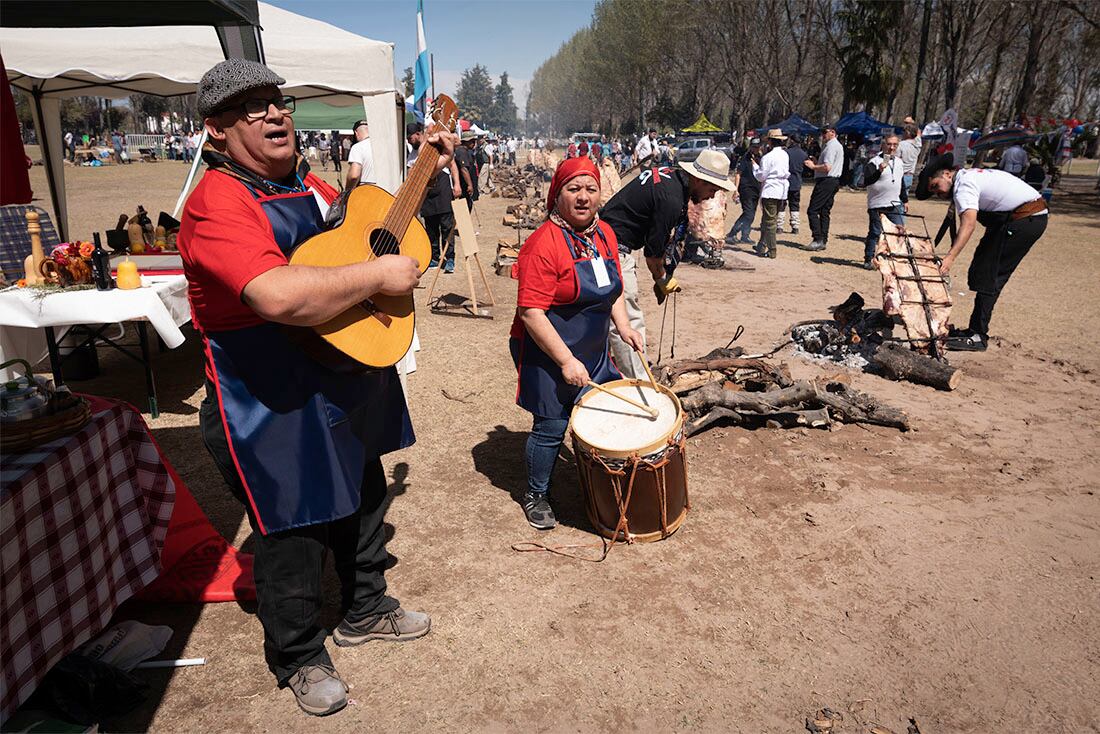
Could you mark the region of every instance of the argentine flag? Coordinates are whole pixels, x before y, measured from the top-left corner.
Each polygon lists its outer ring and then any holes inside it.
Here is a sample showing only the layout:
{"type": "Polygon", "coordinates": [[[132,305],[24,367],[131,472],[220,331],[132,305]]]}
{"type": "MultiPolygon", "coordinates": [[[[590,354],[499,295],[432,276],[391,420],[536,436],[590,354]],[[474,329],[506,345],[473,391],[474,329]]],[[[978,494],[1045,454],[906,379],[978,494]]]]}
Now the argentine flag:
{"type": "Polygon", "coordinates": [[[420,111],[422,115],[426,113],[426,100],[431,81],[430,76],[430,61],[427,49],[423,18],[423,0],[419,0],[417,15],[417,57],[415,67],[413,102],[414,106],[420,111]]]}

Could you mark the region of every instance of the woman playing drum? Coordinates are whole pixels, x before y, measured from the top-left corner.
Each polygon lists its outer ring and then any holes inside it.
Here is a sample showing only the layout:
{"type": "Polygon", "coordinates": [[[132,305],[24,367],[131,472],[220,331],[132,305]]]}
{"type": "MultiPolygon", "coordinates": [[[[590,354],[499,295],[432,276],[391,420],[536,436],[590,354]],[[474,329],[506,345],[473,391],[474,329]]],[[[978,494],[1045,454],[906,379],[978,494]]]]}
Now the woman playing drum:
{"type": "Polygon", "coordinates": [[[617,241],[610,227],[599,221],[600,173],[590,158],[572,158],[560,164],[550,184],[547,201],[548,220],[525,241],[512,275],[519,280],[517,311],[511,331],[510,348],[518,373],[517,404],[533,414],[533,424],[526,448],[528,487],[522,503],[528,522],[537,529],[552,529],[557,523],[548,500],[550,479],[575,401],[589,381],[601,383],[621,376],[609,357],[608,334],[612,319],[625,342],[640,352],[645,347],[641,335],[630,327],[623,300],[617,241]]]}

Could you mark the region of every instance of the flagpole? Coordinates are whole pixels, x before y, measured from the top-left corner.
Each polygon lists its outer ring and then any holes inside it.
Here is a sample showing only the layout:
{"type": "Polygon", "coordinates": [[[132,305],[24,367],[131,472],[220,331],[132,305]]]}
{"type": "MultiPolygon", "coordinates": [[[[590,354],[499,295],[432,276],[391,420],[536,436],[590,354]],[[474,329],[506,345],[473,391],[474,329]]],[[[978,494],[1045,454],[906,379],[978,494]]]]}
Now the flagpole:
{"type": "Polygon", "coordinates": [[[430,53],[430,68],[432,96],[433,100],[436,96],[435,88],[434,83],[434,53],[430,53]]]}

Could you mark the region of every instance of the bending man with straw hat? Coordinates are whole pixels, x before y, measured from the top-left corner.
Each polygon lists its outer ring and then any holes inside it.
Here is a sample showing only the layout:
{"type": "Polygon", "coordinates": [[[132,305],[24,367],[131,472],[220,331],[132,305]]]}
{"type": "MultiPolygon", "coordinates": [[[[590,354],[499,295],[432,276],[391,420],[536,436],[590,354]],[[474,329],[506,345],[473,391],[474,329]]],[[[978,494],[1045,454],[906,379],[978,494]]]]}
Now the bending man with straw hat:
{"type": "MultiPolygon", "coordinates": [[[[644,169],[613,196],[599,214],[611,228],[617,237],[624,299],[631,327],[645,337],[644,314],[639,303],[635,250],[643,250],[647,267],[654,280],[653,289],[659,303],[663,303],[668,294],[682,290],[671,272],[680,258],[675,246],[682,245],[687,231],[687,209],[689,200],[696,204],[712,198],[719,189],[731,190],[735,187],[729,177],[729,158],[717,150],[704,150],[694,162],[678,164],[680,168],[658,167],[644,169]]],[[[612,324],[611,349],[615,364],[624,376],[634,378],[644,377],[643,356],[622,340],[612,324]]]]}
{"type": "Polygon", "coordinates": [[[786,205],[789,183],[789,157],[783,146],[787,138],[779,128],[769,130],[763,146],[769,151],[759,161],[753,160],[753,176],[762,183],[761,196],[762,217],[761,222],[761,240],[755,249],[757,254],[762,257],[776,258],[776,227],[779,214],[786,205]]]}

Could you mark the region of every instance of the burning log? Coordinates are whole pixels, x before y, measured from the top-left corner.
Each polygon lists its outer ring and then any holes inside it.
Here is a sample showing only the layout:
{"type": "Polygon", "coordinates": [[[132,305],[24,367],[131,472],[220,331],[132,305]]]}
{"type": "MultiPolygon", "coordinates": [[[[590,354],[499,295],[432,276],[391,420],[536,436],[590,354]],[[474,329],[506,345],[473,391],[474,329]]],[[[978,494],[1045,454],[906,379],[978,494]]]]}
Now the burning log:
{"type": "Polygon", "coordinates": [[[872,362],[884,371],[886,375],[895,380],[903,380],[931,386],[938,389],[949,391],[956,389],[961,378],[962,374],[958,369],[945,363],[922,355],[893,343],[884,343],[873,353],[872,362]]]}
{"type": "MultiPolygon", "coordinates": [[[[938,342],[925,338],[905,341],[920,350],[908,349],[892,336],[893,320],[880,309],[863,309],[864,301],[857,293],[852,293],[845,302],[831,309],[835,319],[802,321],[792,325],[788,330],[798,349],[815,356],[897,380],[903,380],[944,390],[955,390],[961,378],[961,371],[947,364],[945,355],[935,359],[922,353],[938,342]]],[[[912,335],[915,329],[908,327],[907,333],[912,335]]]]}

